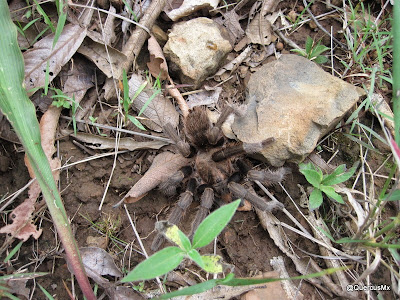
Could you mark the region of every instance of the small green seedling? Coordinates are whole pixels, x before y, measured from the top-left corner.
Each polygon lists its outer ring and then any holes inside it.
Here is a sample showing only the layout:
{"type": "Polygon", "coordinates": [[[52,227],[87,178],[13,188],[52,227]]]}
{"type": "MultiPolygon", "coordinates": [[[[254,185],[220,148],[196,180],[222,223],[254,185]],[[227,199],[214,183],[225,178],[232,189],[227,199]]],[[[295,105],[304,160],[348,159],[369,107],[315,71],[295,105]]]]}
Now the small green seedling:
{"type": "Polygon", "coordinates": [[[129,115],[129,109],[134,100],[136,99],[139,94],[143,91],[147,84],[147,81],[142,84],[141,85],[135,93],[133,97],[129,99],[129,87],[128,82],[127,75],[125,70],[123,70],[123,98],[122,102],[124,114],[124,120],[125,124],[127,123],[128,119],[136,126],[140,129],[142,130],[146,130],[143,125],[142,125],[138,119],[131,115],[129,115]]]}
{"type": "Polygon", "coordinates": [[[222,273],[229,265],[225,264],[219,255],[201,255],[196,249],[206,246],[214,240],[228,223],[234,214],[241,201],[237,200],[216,210],[203,220],[194,234],[192,244],[189,239],[178,227],[167,222],[158,222],[156,226],[165,236],[169,240],[179,247],[173,246],[167,247],[157,252],[147,259],[136,266],[127,276],[122,279],[122,282],[128,282],[145,280],[154,278],[165,274],[174,269],[182,262],[184,258],[190,258],[204,270],[210,273],[222,273]]]}
{"type": "Polygon", "coordinates": [[[56,88],[51,89],[55,91],[56,95],[51,96],[52,99],[55,99],[52,103],[53,106],[66,108],[67,109],[71,109],[72,113],[72,119],[74,132],[75,136],[77,131],[76,118],[76,113],[79,106],[74,97],[74,94],[72,98],[64,94],[61,90],[56,88]]]}
{"type": "Polygon", "coordinates": [[[308,59],[320,64],[326,63],[329,59],[325,56],[320,54],[326,51],[331,49],[321,44],[319,40],[316,44],[310,36],[308,36],[305,45],[305,49],[292,49],[291,51],[295,52],[308,59]]]}
{"type": "Polygon", "coordinates": [[[355,172],[358,166],[358,162],[347,172],[345,172],[346,167],[344,164],[339,166],[330,174],[326,174],[324,175],[320,169],[316,167],[311,163],[306,164],[302,163],[299,166],[300,172],[305,176],[307,180],[314,188],[310,195],[309,200],[309,209],[314,210],[320,207],[323,201],[323,197],[322,192],[326,194],[329,197],[335,200],[340,203],[345,204],[342,198],[339,194],[335,192],[333,185],[341,183],[347,181],[355,172]]]}

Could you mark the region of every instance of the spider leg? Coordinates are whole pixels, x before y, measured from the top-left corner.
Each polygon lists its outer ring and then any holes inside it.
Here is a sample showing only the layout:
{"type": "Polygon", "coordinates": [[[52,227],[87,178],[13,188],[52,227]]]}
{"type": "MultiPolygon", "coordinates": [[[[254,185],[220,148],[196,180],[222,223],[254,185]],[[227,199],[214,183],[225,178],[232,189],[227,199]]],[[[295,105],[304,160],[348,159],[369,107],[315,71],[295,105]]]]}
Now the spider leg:
{"type": "Polygon", "coordinates": [[[191,174],[193,170],[191,166],[185,166],[175,173],[164,182],[162,183],[158,186],[161,191],[166,195],[168,196],[172,196],[176,194],[176,188],[177,186],[183,179],[191,174]]]}
{"type": "Polygon", "coordinates": [[[222,125],[233,111],[234,111],[232,107],[228,106],[223,110],[216,123],[210,130],[207,134],[208,142],[212,145],[216,145],[219,140],[220,140],[221,134],[221,127],[222,125]]]}
{"type": "Polygon", "coordinates": [[[285,178],[291,171],[289,168],[285,168],[281,167],[274,171],[268,170],[251,170],[247,173],[247,177],[251,180],[253,181],[257,180],[264,184],[264,185],[269,186],[275,183],[279,183],[283,181],[285,178]]]}
{"type": "Polygon", "coordinates": [[[171,140],[173,140],[180,153],[185,157],[189,157],[193,155],[193,150],[187,142],[182,140],[179,136],[177,132],[170,123],[168,123],[163,126],[164,133],[165,132],[171,140]]]}
{"type": "Polygon", "coordinates": [[[272,137],[270,138],[264,140],[264,141],[257,143],[242,143],[225,148],[216,152],[212,155],[212,159],[213,161],[218,162],[226,159],[235,155],[247,153],[252,154],[250,153],[255,153],[260,151],[265,147],[273,143],[276,140],[272,137]]]}
{"type": "Polygon", "coordinates": [[[253,192],[250,191],[241,185],[235,182],[230,182],[228,185],[229,190],[237,197],[239,198],[248,200],[251,203],[257,208],[263,211],[266,211],[271,212],[275,210],[283,209],[285,207],[284,206],[281,202],[274,200],[267,202],[264,199],[253,192]]]}
{"type": "MultiPolygon", "coordinates": [[[[181,194],[178,201],[172,210],[168,218],[168,222],[175,225],[179,224],[186,210],[193,201],[193,194],[196,188],[197,182],[195,178],[191,178],[188,183],[187,188],[185,192],[181,194]]],[[[158,233],[156,237],[155,237],[151,246],[151,250],[156,251],[161,245],[165,239],[164,234],[158,233]]]]}
{"type": "Polygon", "coordinates": [[[210,187],[206,187],[202,193],[200,201],[201,201],[200,206],[197,212],[194,220],[192,224],[191,232],[190,237],[192,238],[196,229],[209,213],[214,201],[214,192],[212,188],[210,187]]]}

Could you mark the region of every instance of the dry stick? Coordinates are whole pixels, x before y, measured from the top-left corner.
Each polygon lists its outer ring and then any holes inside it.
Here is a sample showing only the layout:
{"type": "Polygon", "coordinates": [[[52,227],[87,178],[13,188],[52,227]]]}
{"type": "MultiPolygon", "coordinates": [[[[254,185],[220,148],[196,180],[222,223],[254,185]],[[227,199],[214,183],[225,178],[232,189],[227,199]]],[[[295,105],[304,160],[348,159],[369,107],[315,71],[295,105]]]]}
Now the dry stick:
{"type": "MultiPolygon", "coordinates": [[[[169,144],[173,143],[173,141],[167,138],[145,134],[144,133],[136,132],[120,128],[110,126],[93,122],[94,123],[89,123],[83,120],[76,120],[77,123],[82,123],[87,125],[91,125],[96,127],[105,129],[112,130],[123,133],[126,133],[131,135],[135,135],[148,138],[150,139],[162,141],[169,144]]],[[[69,120],[73,120],[71,119],[73,118],[65,116],[61,116],[61,118],[69,120]]]]}
{"type": "MultiPolygon", "coordinates": [[[[148,256],[140,237],[138,233],[131,217],[128,210],[126,204],[124,204],[124,207],[127,215],[136,237],[143,252],[147,260],[148,256]]],[[[165,291],[159,277],[156,277],[156,280],[162,293],[165,293],[165,291]]]]}
{"type": "MultiPolygon", "coordinates": [[[[123,69],[128,70],[131,66],[133,62],[139,54],[142,48],[142,47],[149,35],[148,32],[139,27],[135,29],[135,30],[126,43],[123,47],[122,52],[127,56],[127,60],[120,66],[121,74],[123,69]]],[[[143,27],[147,28],[151,28],[161,12],[165,6],[166,0],[154,0],[147,9],[144,15],[139,22],[143,27]]]]}

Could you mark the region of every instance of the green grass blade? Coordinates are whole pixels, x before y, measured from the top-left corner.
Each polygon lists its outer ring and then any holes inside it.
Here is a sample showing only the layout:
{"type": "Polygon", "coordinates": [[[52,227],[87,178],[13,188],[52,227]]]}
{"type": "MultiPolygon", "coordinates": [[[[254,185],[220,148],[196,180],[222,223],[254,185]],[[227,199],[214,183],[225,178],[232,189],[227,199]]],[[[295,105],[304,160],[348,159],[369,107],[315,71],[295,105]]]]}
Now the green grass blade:
{"type": "Polygon", "coordinates": [[[4,263],[7,263],[15,254],[21,247],[23,243],[23,241],[22,241],[18,244],[17,244],[7,256],[4,260],[4,263]]]}
{"type": "Polygon", "coordinates": [[[38,285],[41,290],[45,295],[47,298],[47,299],[54,300],[55,300],[53,296],[52,298],[52,295],[43,287],[39,284],[38,285]]]}
{"type": "Polygon", "coordinates": [[[393,7],[393,19],[392,23],[393,37],[393,87],[392,85],[393,93],[393,110],[395,118],[395,140],[398,146],[400,143],[400,0],[395,0],[393,7]]]}
{"type": "Polygon", "coordinates": [[[83,266],[80,260],[79,252],[71,230],[67,216],[63,204],[53,177],[49,163],[41,145],[41,141],[39,127],[34,106],[27,96],[26,91],[23,86],[24,78],[24,65],[22,55],[18,47],[16,27],[11,20],[6,0],[0,0],[0,32],[2,32],[0,39],[0,109],[10,122],[25,149],[26,153],[41,189],[47,205],[52,217],[65,249],[67,257],[71,264],[83,292],[88,299],[95,299],[88,280],[85,274],[83,266]]]}

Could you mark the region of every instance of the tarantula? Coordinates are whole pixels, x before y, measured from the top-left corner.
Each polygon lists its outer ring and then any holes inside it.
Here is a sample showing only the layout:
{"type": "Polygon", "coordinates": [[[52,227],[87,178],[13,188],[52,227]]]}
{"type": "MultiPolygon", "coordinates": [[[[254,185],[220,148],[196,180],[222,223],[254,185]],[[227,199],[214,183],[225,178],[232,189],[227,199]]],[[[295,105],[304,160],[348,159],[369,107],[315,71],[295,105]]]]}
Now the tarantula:
{"type": "MultiPolygon", "coordinates": [[[[193,222],[190,236],[192,236],[197,227],[208,214],[216,197],[227,199],[235,197],[247,200],[256,207],[264,211],[271,211],[283,208],[283,204],[277,201],[268,202],[251,190],[244,187],[239,183],[245,177],[267,183],[276,183],[281,181],[288,171],[285,167],[276,172],[265,170],[252,170],[248,161],[239,159],[240,154],[249,154],[258,152],[272,143],[275,139],[269,138],[260,143],[241,143],[227,144],[227,140],[222,133],[221,126],[234,111],[232,107],[226,106],[214,126],[209,120],[205,107],[196,107],[192,109],[184,120],[183,125],[184,138],[180,137],[176,129],[170,124],[164,125],[164,131],[174,143],[180,154],[187,158],[191,158],[191,165],[183,167],[164,182],[159,185],[159,189],[169,196],[176,194],[178,186],[184,190],[168,217],[168,222],[175,225],[179,224],[186,210],[195,198],[200,195],[200,205],[193,222]]],[[[153,242],[151,247],[154,252],[160,247],[164,240],[163,234],[158,233],[153,242]]]]}

